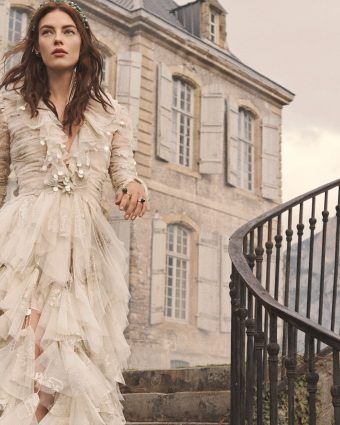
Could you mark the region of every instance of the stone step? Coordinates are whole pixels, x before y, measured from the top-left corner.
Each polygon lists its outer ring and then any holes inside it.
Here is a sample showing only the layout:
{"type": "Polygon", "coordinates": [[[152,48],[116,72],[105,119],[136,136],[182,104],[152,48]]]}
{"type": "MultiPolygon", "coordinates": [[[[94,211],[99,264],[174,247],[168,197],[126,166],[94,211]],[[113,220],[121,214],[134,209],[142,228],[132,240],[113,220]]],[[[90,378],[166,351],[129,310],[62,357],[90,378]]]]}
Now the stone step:
{"type": "Polygon", "coordinates": [[[213,422],[127,422],[126,425],[229,425],[229,421],[227,422],[217,422],[219,423],[213,422]]]}
{"type": "Polygon", "coordinates": [[[215,423],[227,423],[227,419],[229,415],[230,399],[230,391],[221,391],[185,392],[180,392],[168,394],[160,393],[140,393],[124,394],[122,402],[124,409],[124,415],[127,421],[139,423],[148,422],[154,424],[160,422],[161,424],[172,422],[180,424],[183,423],[215,423]]]}
{"type": "Polygon", "coordinates": [[[124,370],[125,385],[120,384],[120,389],[122,393],[172,393],[184,391],[186,392],[191,391],[195,392],[210,391],[227,391],[230,387],[230,369],[229,365],[216,365],[212,366],[165,369],[133,370],[124,370]]]}

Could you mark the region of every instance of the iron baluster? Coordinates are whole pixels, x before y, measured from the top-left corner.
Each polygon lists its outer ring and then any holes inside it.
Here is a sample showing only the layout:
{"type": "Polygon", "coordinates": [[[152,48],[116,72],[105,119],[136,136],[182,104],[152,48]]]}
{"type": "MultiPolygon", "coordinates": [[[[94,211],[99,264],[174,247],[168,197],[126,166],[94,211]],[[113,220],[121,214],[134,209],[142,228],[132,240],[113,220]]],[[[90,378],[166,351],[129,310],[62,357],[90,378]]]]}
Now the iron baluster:
{"type": "Polygon", "coordinates": [[[319,379],[319,375],[315,372],[315,340],[313,336],[307,335],[308,344],[309,346],[308,351],[309,355],[308,362],[308,371],[306,375],[308,396],[309,414],[309,425],[316,425],[316,400],[317,384],[319,379]]]}
{"type": "Polygon", "coordinates": [[[339,254],[340,232],[340,186],[338,189],[338,199],[336,207],[336,225],[335,248],[334,270],[333,289],[332,302],[331,325],[331,330],[334,331],[335,329],[336,302],[337,300],[338,280],[339,274],[339,254]]]}
{"type": "MultiPolygon", "coordinates": [[[[328,191],[325,191],[324,198],[324,209],[322,212],[323,229],[322,232],[322,247],[321,260],[320,283],[319,309],[318,319],[318,323],[321,325],[323,321],[323,309],[324,289],[325,267],[326,244],[327,238],[327,227],[329,214],[328,207],[328,191]]],[[[320,340],[317,341],[317,353],[321,352],[320,351],[320,340]]]]}

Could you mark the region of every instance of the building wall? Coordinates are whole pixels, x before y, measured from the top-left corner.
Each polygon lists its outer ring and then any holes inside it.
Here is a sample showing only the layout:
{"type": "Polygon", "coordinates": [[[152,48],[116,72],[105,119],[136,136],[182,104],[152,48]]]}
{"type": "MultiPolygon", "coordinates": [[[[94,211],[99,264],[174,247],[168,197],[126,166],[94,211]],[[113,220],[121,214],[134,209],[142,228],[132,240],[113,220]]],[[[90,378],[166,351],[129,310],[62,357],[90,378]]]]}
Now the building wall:
{"type": "MultiPolygon", "coordinates": [[[[103,203],[108,210],[108,217],[130,251],[129,285],[131,294],[129,324],[125,333],[133,351],[129,362],[130,368],[166,368],[179,364],[200,365],[226,363],[230,361],[230,327],[229,284],[230,266],[227,255],[228,237],[243,223],[274,206],[281,198],[281,179],[277,180],[277,195],[274,201],[263,198],[262,182],[263,164],[262,127],[264,119],[281,129],[281,112],[283,103],[256,89],[250,78],[248,83],[242,82],[213,64],[221,61],[221,51],[208,50],[206,58],[195,52],[198,41],[188,40],[188,36],[167,28],[165,37],[158,37],[157,33],[144,27],[132,30],[125,11],[118,9],[102,10],[91,8],[90,23],[108,60],[108,89],[129,107],[136,126],[137,141],[134,147],[138,173],[148,184],[151,198],[150,209],[142,218],[130,223],[123,220],[119,211],[110,204],[112,193],[108,181],[103,203]],[[205,174],[200,172],[202,92],[213,84],[220,89],[226,104],[226,113],[229,119],[231,112],[230,105],[235,103],[250,109],[258,116],[258,129],[256,133],[255,164],[255,190],[251,192],[235,187],[228,183],[227,162],[229,145],[228,122],[221,151],[222,172],[205,174]],[[180,165],[165,161],[157,156],[159,100],[159,66],[165,67],[170,73],[192,82],[195,87],[194,163],[191,169],[180,165]],[[167,319],[164,314],[164,303],[166,276],[165,252],[167,236],[167,225],[172,223],[183,225],[188,230],[190,238],[190,257],[187,293],[187,316],[185,320],[167,319]],[[129,81],[124,81],[123,70],[128,69],[129,81]],[[182,41],[184,48],[177,48],[182,41]],[[190,47],[192,54],[187,54],[190,47]]],[[[0,2],[1,28],[5,28],[4,21],[9,7],[0,2]]],[[[281,145],[279,140],[277,172],[280,176],[281,158],[281,145]]],[[[89,8],[91,3],[84,2],[89,8]]]]}

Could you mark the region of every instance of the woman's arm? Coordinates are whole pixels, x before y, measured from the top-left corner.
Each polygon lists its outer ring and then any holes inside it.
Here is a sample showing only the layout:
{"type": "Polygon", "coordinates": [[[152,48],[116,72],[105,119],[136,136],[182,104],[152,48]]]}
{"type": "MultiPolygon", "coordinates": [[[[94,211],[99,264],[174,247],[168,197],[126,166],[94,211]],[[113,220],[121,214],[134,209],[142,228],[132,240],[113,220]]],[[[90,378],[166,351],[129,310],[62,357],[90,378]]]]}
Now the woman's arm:
{"type": "MultiPolygon", "coordinates": [[[[144,196],[146,200],[143,211],[145,212],[146,206],[149,200],[149,194],[148,189],[144,181],[138,177],[136,169],[136,162],[134,159],[132,148],[133,134],[133,129],[131,120],[126,110],[123,106],[116,104],[116,130],[113,135],[109,173],[113,188],[116,192],[120,192],[121,190],[129,185],[129,190],[128,194],[124,196],[121,192],[118,197],[119,204],[123,196],[125,198],[122,203],[126,212],[130,216],[137,206],[137,201],[140,196],[144,196]],[[128,202],[130,193],[132,194],[130,202],[128,202]],[[139,183],[131,185],[132,182],[139,183]]],[[[137,208],[136,212],[139,215],[141,209],[137,208]]]]}

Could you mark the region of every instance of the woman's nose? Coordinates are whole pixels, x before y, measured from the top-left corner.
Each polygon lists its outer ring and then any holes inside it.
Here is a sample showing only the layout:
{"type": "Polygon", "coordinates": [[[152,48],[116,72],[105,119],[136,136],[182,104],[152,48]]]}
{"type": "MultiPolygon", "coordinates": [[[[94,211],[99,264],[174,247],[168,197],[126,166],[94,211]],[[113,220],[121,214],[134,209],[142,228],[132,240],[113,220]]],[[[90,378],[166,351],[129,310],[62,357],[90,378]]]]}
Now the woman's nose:
{"type": "Polygon", "coordinates": [[[63,42],[63,37],[62,33],[57,33],[55,34],[54,43],[59,43],[63,42]]]}

